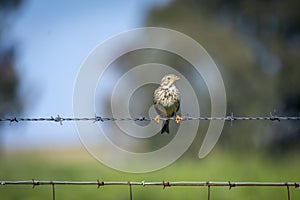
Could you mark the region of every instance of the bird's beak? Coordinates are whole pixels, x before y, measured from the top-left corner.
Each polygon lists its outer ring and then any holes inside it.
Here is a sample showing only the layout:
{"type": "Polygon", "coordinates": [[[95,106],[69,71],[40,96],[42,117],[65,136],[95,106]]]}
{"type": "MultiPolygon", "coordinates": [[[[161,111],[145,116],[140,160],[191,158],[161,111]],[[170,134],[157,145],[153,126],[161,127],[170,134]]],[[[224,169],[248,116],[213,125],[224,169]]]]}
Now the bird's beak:
{"type": "Polygon", "coordinates": [[[176,81],[181,79],[177,76],[174,76],[173,79],[173,81],[176,81]]]}

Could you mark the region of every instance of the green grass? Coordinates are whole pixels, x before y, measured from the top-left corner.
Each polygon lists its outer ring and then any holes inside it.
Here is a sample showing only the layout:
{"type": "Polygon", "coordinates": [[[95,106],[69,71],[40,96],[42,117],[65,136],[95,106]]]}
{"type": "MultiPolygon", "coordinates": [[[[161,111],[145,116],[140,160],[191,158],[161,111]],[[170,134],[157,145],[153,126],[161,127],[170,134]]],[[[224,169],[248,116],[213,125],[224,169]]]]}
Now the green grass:
{"type": "MultiPolygon", "coordinates": [[[[7,152],[2,155],[0,169],[0,180],[42,180],[95,181],[98,179],[104,181],[184,181],[283,181],[300,182],[300,176],[299,170],[300,162],[297,154],[291,154],[283,156],[276,156],[270,157],[263,154],[234,153],[215,150],[204,159],[192,158],[188,156],[184,156],[180,159],[170,166],[158,171],[142,174],[134,174],[118,172],[103,165],[88,154],[85,150],[66,150],[15,152],[7,152]]],[[[75,186],[55,185],[56,199],[129,199],[129,186],[104,186],[98,189],[96,186],[75,186]]],[[[133,199],[207,199],[207,187],[168,187],[164,189],[160,186],[133,186],[133,199]]],[[[211,187],[211,199],[287,199],[286,187],[238,187],[230,189],[227,187],[211,187]]],[[[51,185],[37,186],[33,189],[31,185],[0,185],[0,199],[52,199],[51,185]]],[[[291,199],[300,199],[300,190],[290,187],[291,199]]]]}

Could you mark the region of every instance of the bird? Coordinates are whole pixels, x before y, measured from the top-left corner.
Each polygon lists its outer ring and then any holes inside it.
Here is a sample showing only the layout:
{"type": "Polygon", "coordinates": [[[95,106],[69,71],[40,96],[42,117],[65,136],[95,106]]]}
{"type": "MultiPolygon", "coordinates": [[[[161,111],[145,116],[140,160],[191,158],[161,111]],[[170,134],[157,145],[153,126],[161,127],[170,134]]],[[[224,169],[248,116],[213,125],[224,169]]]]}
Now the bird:
{"type": "MultiPolygon", "coordinates": [[[[160,86],[154,91],[154,95],[153,99],[154,107],[156,111],[158,114],[155,120],[158,124],[160,117],[167,118],[174,117],[177,111],[179,110],[180,106],[180,93],[174,83],[180,79],[179,77],[173,74],[168,74],[170,75],[165,75],[161,80],[160,86]]],[[[165,120],[163,123],[163,126],[161,130],[161,135],[165,132],[169,134],[170,133],[169,128],[169,120],[165,120]]],[[[179,123],[181,118],[178,114],[176,117],[176,122],[179,123]]]]}

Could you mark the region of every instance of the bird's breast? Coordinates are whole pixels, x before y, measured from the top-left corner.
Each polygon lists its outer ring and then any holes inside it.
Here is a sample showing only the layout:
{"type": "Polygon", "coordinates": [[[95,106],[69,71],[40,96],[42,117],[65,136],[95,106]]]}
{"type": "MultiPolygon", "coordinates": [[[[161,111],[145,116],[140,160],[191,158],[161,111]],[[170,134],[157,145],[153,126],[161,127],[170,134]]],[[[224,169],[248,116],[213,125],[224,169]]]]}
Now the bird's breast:
{"type": "Polygon", "coordinates": [[[179,92],[177,89],[178,88],[170,88],[168,89],[158,89],[155,93],[155,99],[157,100],[157,104],[158,103],[165,107],[170,107],[174,105],[175,102],[176,104],[179,100],[180,99],[179,92]]]}

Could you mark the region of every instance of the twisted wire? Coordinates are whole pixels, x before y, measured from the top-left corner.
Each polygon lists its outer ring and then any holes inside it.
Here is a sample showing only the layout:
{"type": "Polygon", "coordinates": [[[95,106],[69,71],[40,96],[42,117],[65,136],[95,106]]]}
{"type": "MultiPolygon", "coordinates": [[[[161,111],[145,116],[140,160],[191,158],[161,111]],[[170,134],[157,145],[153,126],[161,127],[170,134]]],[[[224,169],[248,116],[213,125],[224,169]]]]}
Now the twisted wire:
{"type": "Polygon", "coordinates": [[[254,186],[263,186],[270,187],[275,186],[288,187],[294,187],[300,189],[300,182],[238,182],[228,181],[224,182],[208,181],[180,181],[176,182],[162,181],[155,181],[151,182],[141,181],[110,181],[106,182],[97,180],[98,181],[70,181],[36,180],[24,180],[14,181],[0,180],[0,185],[4,186],[7,185],[31,185],[34,187],[44,185],[94,185],[98,187],[123,185],[132,186],[162,186],[163,188],[175,186],[205,186],[216,187],[221,186],[226,187],[226,185],[230,189],[234,187],[240,187],[245,186],[249,187],[254,186]]]}
{"type": "MultiPolygon", "coordinates": [[[[124,117],[126,118],[110,117],[97,116],[91,117],[61,117],[59,114],[55,117],[52,116],[50,117],[26,118],[22,117],[4,117],[0,118],[0,122],[8,122],[12,123],[17,122],[57,122],[61,124],[61,126],[63,122],[72,121],[90,121],[97,122],[120,121],[155,121],[156,119],[154,118],[141,116],[137,117],[124,117]]],[[[300,120],[300,116],[281,116],[273,115],[271,112],[269,116],[264,116],[244,117],[246,116],[240,117],[234,116],[233,114],[223,117],[194,117],[186,115],[187,116],[181,116],[180,122],[181,121],[201,120],[208,121],[212,121],[217,120],[233,122],[234,121],[244,121],[249,120],[256,121],[260,120],[265,121],[278,121],[278,122],[287,120],[292,121],[296,121],[300,120]]],[[[164,118],[163,117],[159,119],[162,120],[172,120],[177,121],[176,117],[164,118]]]]}

